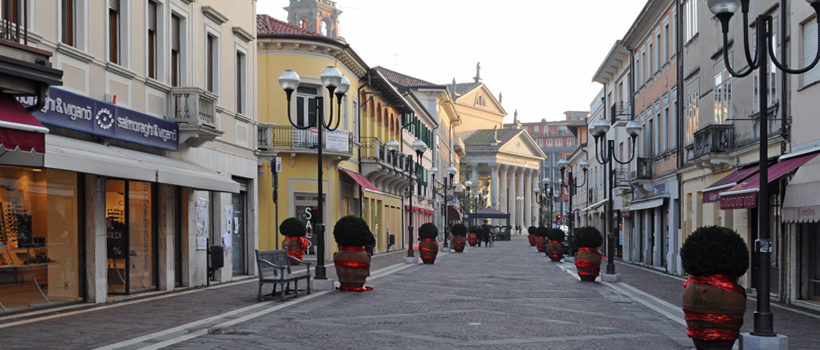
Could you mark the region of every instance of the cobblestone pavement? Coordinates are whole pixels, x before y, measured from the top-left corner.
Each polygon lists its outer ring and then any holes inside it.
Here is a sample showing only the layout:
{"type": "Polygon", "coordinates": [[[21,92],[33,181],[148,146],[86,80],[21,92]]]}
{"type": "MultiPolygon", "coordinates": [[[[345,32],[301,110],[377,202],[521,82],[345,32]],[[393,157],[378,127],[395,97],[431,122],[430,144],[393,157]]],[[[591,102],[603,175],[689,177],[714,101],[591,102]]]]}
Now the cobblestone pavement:
{"type": "MultiPolygon", "coordinates": [[[[0,319],[0,349],[401,349],[691,349],[680,310],[682,279],[645,268],[618,262],[617,267],[622,283],[579,282],[572,263],[554,263],[526,243],[526,237],[514,236],[511,241],[496,241],[494,247],[468,247],[464,253],[442,253],[435,265],[404,265],[405,250],[375,256],[368,284],[376,289],[368,292],[317,292],[281,303],[277,301],[256,302],[256,280],[129,300],[97,306],[85,306],[40,317],[0,319]]],[[[788,335],[791,349],[820,349],[819,315],[805,310],[789,310],[778,306],[774,310],[776,331],[788,335]]],[[[751,329],[754,301],[750,301],[743,330],[751,329]]],[[[335,268],[328,267],[328,276],[335,279],[335,268]]]]}

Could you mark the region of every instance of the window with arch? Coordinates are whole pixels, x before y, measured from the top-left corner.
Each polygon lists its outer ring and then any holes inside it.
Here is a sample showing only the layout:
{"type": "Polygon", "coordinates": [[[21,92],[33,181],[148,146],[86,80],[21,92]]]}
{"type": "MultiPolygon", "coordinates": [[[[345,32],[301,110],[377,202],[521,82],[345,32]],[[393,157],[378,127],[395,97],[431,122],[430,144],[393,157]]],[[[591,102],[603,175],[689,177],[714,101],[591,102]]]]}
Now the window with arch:
{"type": "Polygon", "coordinates": [[[323,20],[322,22],[321,20],[321,27],[320,34],[324,35],[325,36],[330,37],[329,26],[328,22],[327,20],[323,20]]]}
{"type": "Polygon", "coordinates": [[[483,95],[480,95],[476,97],[475,105],[478,106],[486,107],[486,101],[483,95]]]}

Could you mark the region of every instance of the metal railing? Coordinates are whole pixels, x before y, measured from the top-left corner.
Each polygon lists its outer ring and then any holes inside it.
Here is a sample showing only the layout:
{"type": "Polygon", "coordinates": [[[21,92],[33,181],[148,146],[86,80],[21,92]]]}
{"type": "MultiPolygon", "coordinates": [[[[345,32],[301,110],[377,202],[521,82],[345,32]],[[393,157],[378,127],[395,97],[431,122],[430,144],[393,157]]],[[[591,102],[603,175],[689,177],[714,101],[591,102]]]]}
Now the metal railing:
{"type": "Polygon", "coordinates": [[[2,16],[2,23],[0,23],[0,39],[25,45],[28,45],[27,18],[28,20],[28,1],[22,0],[5,0],[1,2],[2,6],[0,13],[2,16]]]}
{"type": "Polygon", "coordinates": [[[611,115],[614,116],[630,116],[631,118],[631,104],[624,102],[620,102],[618,103],[614,103],[611,107],[611,115]]]}
{"type": "MultiPolygon", "coordinates": [[[[318,145],[318,131],[316,128],[306,129],[299,129],[292,126],[265,125],[259,124],[259,134],[261,135],[270,133],[271,139],[268,145],[273,148],[281,150],[285,149],[296,150],[316,150],[318,145]]],[[[344,130],[338,130],[331,132],[325,131],[325,139],[323,143],[323,150],[333,152],[352,153],[353,145],[353,134],[344,130]]],[[[263,140],[259,139],[260,147],[263,140]]]]}
{"type": "Polygon", "coordinates": [[[362,157],[363,160],[374,160],[382,162],[392,166],[402,171],[406,169],[407,156],[402,153],[398,153],[394,157],[392,153],[387,150],[385,142],[375,137],[361,137],[362,157]]]}
{"type": "Polygon", "coordinates": [[[652,178],[654,162],[652,158],[647,158],[639,157],[637,160],[637,174],[636,179],[650,179],[652,178]]]}
{"type": "Polygon", "coordinates": [[[695,158],[714,153],[727,153],[733,150],[734,142],[734,125],[712,124],[694,133],[694,156],[695,158]]]}

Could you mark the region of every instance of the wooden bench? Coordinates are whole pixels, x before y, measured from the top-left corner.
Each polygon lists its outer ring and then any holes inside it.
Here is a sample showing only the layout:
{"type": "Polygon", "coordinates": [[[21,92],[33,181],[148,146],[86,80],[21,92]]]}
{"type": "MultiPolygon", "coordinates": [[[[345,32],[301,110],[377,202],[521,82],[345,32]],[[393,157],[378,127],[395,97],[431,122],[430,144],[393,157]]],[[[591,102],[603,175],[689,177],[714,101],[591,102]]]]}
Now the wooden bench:
{"type": "Polygon", "coordinates": [[[294,292],[297,298],[299,293],[298,286],[298,280],[302,279],[306,280],[307,288],[305,293],[310,294],[310,262],[305,262],[288,256],[287,250],[281,249],[282,250],[261,251],[255,250],[259,277],[259,287],[257,297],[258,302],[263,299],[262,288],[265,283],[270,283],[274,285],[271,293],[266,295],[275,296],[277,283],[280,287],[280,300],[284,301],[285,295],[294,292]],[[298,260],[300,264],[304,264],[306,268],[304,272],[300,271],[297,274],[292,271],[289,259],[293,259],[298,260]],[[295,289],[291,290],[289,284],[293,281],[295,289]]]}

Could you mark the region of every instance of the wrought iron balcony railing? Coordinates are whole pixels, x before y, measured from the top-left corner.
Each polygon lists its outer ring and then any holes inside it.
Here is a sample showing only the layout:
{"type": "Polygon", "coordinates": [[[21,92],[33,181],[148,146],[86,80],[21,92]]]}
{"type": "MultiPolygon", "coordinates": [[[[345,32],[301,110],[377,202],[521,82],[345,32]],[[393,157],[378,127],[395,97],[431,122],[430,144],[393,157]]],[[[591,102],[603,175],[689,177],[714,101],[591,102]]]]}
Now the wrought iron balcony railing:
{"type": "Polygon", "coordinates": [[[639,157],[637,160],[637,170],[636,179],[643,180],[647,180],[652,178],[654,162],[652,158],[647,158],[639,157]]]}
{"type": "Polygon", "coordinates": [[[631,104],[624,102],[620,102],[618,103],[614,103],[611,107],[611,115],[614,116],[630,116],[631,118],[631,104]]]}
{"type": "Polygon", "coordinates": [[[403,171],[406,169],[407,156],[401,153],[394,155],[386,149],[386,144],[381,140],[375,137],[361,137],[362,156],[362,160],[373,160],[382,162],[395,167],[403,171]]]}
{"type": "Polygon", "coordinates": [[[734,125],[711,124],[700,130],[694,133],[694,157],[696,158],[715,153],[727,153],[732,151],[734,144],[734,125]]]}
{"type": "MultiPolygon", "coordinates": [[[[257,148],[264,150],[290,150],[315,151],[318,146],[318,131],[316,128],[306,129],[301,129],[295,128],[289,125],[285,126],[274,125],[272,124],[260,123],[258,127],[258,137],[257,148]]],[[[337,130],[330,132],[325,131],[324,135],[323,150],[326,152],[347,154],[352,156],[353,142],[353,138],[351,132],[344,130],[337,130]]]]}
{"type": "Polygon", "coordinates": [[[25,45],[28,45],[27,19],[29,18],[28,11],[28,6],[29,2],[25,0],[4,0],[2,3],[2,9],[0,13],[3,17],[0,26],[0,39],[25,45]]]}

